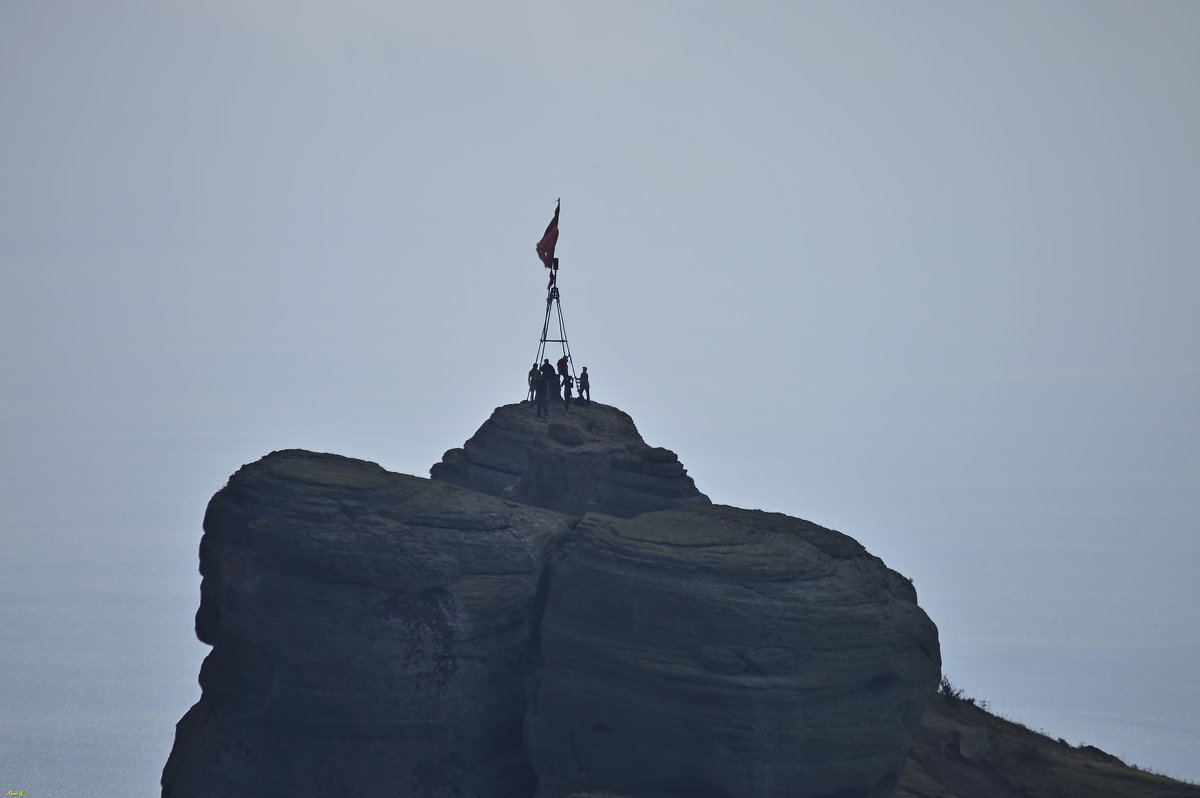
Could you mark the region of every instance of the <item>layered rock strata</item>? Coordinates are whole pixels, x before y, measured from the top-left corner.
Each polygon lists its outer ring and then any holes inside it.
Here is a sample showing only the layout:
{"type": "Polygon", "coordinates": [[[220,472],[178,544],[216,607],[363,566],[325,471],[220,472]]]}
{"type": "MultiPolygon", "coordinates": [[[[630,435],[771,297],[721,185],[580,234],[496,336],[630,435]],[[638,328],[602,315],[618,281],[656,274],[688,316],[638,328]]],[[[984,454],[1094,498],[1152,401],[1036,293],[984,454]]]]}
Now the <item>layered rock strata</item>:
{"type": "Polygon", "coordinates": [[[377,465],[335,456],[287,450],[242,468],[209,504],[201,547],[201,604],[196,617],[196,636],[213,647],[200,672],[202,698],[178,724],[175,746],[163,774],[163,796],[182,798],[344,795],[367,796],[451,796],[530,795],[535,783],[523,746],[524,680],[531,648],[535,598],[549,544],[569,528],[565,517],[440,483],[387,472],[377,465]]]}
{"type": "Polygon", "coordinates": [[[626,521],[593,514],[583,520],[556,555],[540,632],[540,657],[526,725],[529,749],[545,795],[559,796],[586,789],[647,798],[685,796],[884,796],[897,784],[909,743],[941,672],[936,628],[917,606],[912,585],[844,535],[787,516],[716,506],[646,514],[626,521]]]}
{"type": "Polygon", "coordinates": [[[499,407],[462,448],[451,449],[431,469],[431,477],[493,495],[574,515],[595,511],[624,518],[655,510],[710,503],[708,497],[700,493],[673,451],[645,444],[629,415],[613,407],[596,403],[576,407],[569,414],[555,407],[548,418],[537,418],[534,405],[528,402],[499,407]]]}

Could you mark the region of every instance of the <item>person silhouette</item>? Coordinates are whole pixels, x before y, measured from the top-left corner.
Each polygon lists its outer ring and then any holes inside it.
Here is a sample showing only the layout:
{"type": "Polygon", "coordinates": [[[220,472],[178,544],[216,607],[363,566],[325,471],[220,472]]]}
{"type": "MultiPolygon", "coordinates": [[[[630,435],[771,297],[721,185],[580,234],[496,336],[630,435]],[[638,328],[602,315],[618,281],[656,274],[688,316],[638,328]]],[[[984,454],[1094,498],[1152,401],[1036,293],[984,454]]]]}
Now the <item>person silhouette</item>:
{"type": "Polygon", "coordinates": [[[528,373],[527,378],[529,393],[528,399],[532,400],[535,398],[536,390],[536,383],[540,378],[541,374],[535,361],[528,373]]]}
{"type": "Polygon", "coordinates": [[[544,359],[543,363],[540,369],[543,376],[546,380],[547,384],[547,396],[552,391],[555,398],[559,398],[559,393],[558,389],[559,381],[553,366],[549,364],[548,359],[544,359]]]}
{"type": "Polygon", "coordinates": [[[537,417],[548,417],[547,395],[548,389],[548,381],[546,375],[538,371],[534,387],[535,397],[537,412],[537,417]]]}
{"type": "Polygon", "coordinates": [[[588,368],[584,366],[579,377],[578,388],[578,394],[579,398],[584,399],[590,404],[590,380],[588,372],[588,368]]]}

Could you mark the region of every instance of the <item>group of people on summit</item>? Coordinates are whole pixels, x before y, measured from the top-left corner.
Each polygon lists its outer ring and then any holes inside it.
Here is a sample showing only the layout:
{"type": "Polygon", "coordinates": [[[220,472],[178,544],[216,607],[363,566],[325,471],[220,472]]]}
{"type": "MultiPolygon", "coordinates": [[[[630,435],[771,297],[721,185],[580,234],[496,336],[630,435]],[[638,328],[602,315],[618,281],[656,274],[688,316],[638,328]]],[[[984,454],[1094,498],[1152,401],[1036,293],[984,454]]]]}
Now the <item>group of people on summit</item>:
{"type": "MultiPolygon", "coordinates": [[[[569,355],[565,354],[557,362],[557,370],[546,358],[540,367],[535,363],[530,370],[528,375],[529,397],[536,402],[538,417],[548,416],[547,402],[550,395],[564,403],[564,412],[569,412],[575,380],[568,371],[569,355]]],[[[578,396],[590,403],[590,387],[588,371],[586,365],[578,377],[578,396]]]]}

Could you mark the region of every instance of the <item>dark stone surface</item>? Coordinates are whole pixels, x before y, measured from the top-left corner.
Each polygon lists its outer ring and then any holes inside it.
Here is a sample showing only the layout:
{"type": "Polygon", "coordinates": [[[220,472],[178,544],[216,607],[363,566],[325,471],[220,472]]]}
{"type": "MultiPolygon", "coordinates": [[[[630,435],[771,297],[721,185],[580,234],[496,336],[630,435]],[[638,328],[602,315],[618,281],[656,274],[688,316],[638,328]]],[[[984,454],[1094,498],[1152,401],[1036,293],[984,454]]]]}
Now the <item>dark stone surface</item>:
{"type": "Polygon", "coordinates": [[[471,796],[531,794],[534,778],[522,746],[523,680],[531,647],[535,597],[549,544],[568,528],[564,517],[444,484],[386,472],[377,465],[335,456],[280,451],[240,470],[209,504],[201,547],[201,605],[196,617],[197,636],[213,647],[201,670],[202,699],[178,724],[176,743],[163,774],[164,797],[353,795],[471,796]]]}
{"type": "Polygon", "coordinates": [[[797,519],[709,504],[669,450],[645,445],[627,414],[595,404],[538,420],[531,404],[500,407],[462,449],[448,452],[431,480],[389,473],[373,463],[301,451],[276,452],[238,471],[210,503],[200,548],[202,583],[196,636],[213,647],[201,670],[202,698],[180,721],[162,782],[167,798],[347,795],[483,798],[561,798],[578,792],[645,798],[754,798],[758,796],[882,796],[893,785],[923,707],[938,684],[937,630],[917,605],[911,585],[850,538],[797,519]]]}
{"type": "Polygon", "coordinates": [[[559,796],[586,789],[647,798],[694,796],[878,796],[888,794],[900,776],[910,741],[941,672],[937,630],[917,605],[913,586],[847,536],[786,516],[719,506],[650,513],[628,521],[595,515],[584,518],[555,557],[540,634],[541,650],[526,726],[530,753],[545,796],[559,796]]]}
{"type": "Polygon", "coordinates": [[[624,518],[655,510],[711,503],[697,488],[673,451],[649,446],[643,441],[630,417],[616,408],[592,402],[586,407],[573,407],[567,414],[556,404],[548,418],[537,418],[535,405],[529,402],[500,406],[463,447],[446,452],[442,461],[431,468],[431,478],[467,487],[478,491],[574,515],[595,511],[624,518]]]}

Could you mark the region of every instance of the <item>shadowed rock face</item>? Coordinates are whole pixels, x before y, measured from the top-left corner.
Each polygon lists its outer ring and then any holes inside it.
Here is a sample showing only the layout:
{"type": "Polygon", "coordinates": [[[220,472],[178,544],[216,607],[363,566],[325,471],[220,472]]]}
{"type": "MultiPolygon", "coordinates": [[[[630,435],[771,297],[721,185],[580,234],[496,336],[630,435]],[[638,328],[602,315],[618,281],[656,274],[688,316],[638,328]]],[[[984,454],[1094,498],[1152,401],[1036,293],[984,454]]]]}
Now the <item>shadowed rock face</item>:
{"type": "Polygon", "coordinates": [[[912,585],[846,536],[788,516],[717,506],[654,513],[627,520],[588,515],[562,546],[554,564],[541,631],[541,658],[526,724],[530,752],[547,796],[589,789],[636,796],[879,796],[889,794],[899,778],[910,741],[941,672],[936,628],[917,606],[912,585]]]}
{"type": "Polygon", "coordinates": [[[201,605],[196,617],[196,636],[213,647],[201,670],[202,699],[179,722],[175,746],[163,774],[164,796],[286,796],[347,795],[474,796],[531,794],[535,781],[522,745],[523,686],[533,629],[535,596],[549,544],[568,529],[565,517],[427,480],[390,473],[373,464],[335,456],[280,451],[240,470],[209,504],[201,547],[201,605]]]}
{"type": "Polygon", "coordinates": [[[431,468],[431,477],[493,495],[574,515],[593,511],[628,518],[644,512],[710,503],[707,497],[699,492],[674,453],[661,447],[649,447],[641,438],[630,416],[615,408],[595,403],[573,407],[567,414],[556,404],[548,418],[537,418],[535,406],[529,402],[499,407],[462,448],[446,451],[442,461],[431,468]]]}
{"type": "Polygon", "coordinates": [[[175,745],[163,773],[163,795],[174,798],[352,795],[482,798],[559,798],[588,790],[644,798],[752,798],[756,796],[883,796],[890,790],[939,673],[937,636],[908,583],[844,535],[784,516],[710,505],[668,450],[648,448],[625,413],[598,405],[538,420],[529,404],[499,408],[462,450],[451,450],[429,480],[389,473],[372,463],[299,451],[277,452],[241,469],[210,502],[200,549],[202,584],[196,634],[213,648],[201,670],[202,699],[178,723],[175,745]]]}

